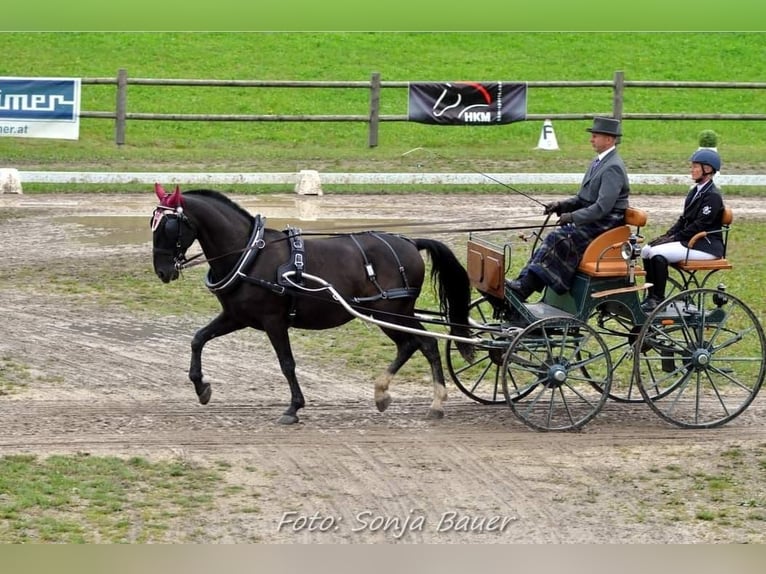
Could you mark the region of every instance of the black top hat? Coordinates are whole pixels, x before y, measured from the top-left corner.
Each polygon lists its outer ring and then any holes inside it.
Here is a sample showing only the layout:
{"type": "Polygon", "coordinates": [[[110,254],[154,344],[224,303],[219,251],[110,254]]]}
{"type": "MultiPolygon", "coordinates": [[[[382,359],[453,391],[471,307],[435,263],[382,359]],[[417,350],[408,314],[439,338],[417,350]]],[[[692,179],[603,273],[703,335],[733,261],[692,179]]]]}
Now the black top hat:
{"type": "Polygon", "coordinates": [[[587,128],[587,131],[594,133],[600,133],[615,136],[621,136],[620,125],[619,120],[603,117],[595,117],[593,121],[593,125],[591,128],[587,128]]]}

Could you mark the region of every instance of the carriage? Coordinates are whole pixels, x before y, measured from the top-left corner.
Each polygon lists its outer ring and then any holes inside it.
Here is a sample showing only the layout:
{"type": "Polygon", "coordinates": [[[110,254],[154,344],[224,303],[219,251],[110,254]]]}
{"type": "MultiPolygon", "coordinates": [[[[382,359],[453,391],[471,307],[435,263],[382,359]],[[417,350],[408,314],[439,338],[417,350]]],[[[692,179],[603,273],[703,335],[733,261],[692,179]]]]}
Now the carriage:
{"type": "MultiPolygon", "coordinates": [[[[155,188],[160,202],[152,218],[155,271],[165,283],[177,278],[179,270],[191,264],[185,252],[196,238],[210,267],[205,283],[221,302],[223,313],[194,335],[189,376],[203,405],[210,400],[210,385],[202,378],[201,349],[208,340],[248,326],[267,332],[291,391],[291,402],[279,421],[288,425],[298,421],[297,411],[304,406],[287,333],[289,328],[322,329],[335,327],[355,318],[375,324],[397,344],[397,355],[384,374],[375,379],[375,403],[382,412],[389,404],[388,384],[402,365],[419,349],[428,359],[434,380],[434,399],[428,415],[443,417],[444,379],[437,339],[445,340],[447,370],[456,386],[467,396],[480,404],[506,404],[527,426],[540,431],[579,430],[596,416],[608,401],[645,403],[665,421],[684,428],[720,427],[743,413],[759,393],[766,370],[766,340],[761,324],[752,310],[721,283],[708,287],[718,272],[732,267],[726,256],[719,260],[680,262],[666,299],[647,315],[639,303],[646,286],[638,262],[646,213],[629,207],[623,225],[605,232],[590,244],[579,264],[572,289],[561,296],[547,288],[537,302],[521,302],[505,282],[513,246],[469,233],[465,269],[442,242],[379,232],[346,233],[320,239],[302,236],[297,230],[270,231],[259,216],[253,217],[220,194],[206,189],[170,194],[155,188]],[[418,251],[428,250],[434,278],[439,281],[440,309],[435,312],[414,307],[426,270],[418,251]],[[440,328],[427,330],[422,323],[434,323],[440,328]]],[[[721,232],[727,243],[732,214],[727,207],[721,232]]]]}
{"type": "MultiPolygon", "coordinates": [[[[764,381],[766,342],[761,324],[745,303],[727,291],[723,283],[708,287],[715,273],[732,267],[727,258],[704,261],[682,261],[675,265],[677,277],[670,277],[668,297],[648,315],[640,307],[640,294],[649,285],[638,280],[645,272],[638,266],[642,228],[646,223],[646,213],[629,207],[624,225],[603,233],[586,248],[570,292],[560,295],[547,288],[538,302],[521,303],[505,281],[508,247],[470,236],[467,249],[467,267],[473,287],[482,295],[471,304],[471,326],[482,340],[481,351],[473,361],[464,361],[447,341],[447,365],[455,384],[469,397],[482,404],[506,403],[521,420],[537,430],[570,430],[580,428],[596,416],[608,399],[620,402],[645,402],[660,418],[684,428],[719,427],[741,414],[752,402],[764,381]]],[[[733,213],[727,206],[721,230],[726,244],[733,213]]],[[[705,236],[700,233],[691,244],[705,236]]]]}

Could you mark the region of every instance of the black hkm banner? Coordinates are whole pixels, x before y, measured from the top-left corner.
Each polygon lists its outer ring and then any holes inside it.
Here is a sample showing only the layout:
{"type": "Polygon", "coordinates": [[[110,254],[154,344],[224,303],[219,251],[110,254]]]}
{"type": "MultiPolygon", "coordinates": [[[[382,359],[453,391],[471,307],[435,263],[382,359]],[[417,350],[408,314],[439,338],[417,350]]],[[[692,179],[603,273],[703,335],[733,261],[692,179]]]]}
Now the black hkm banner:
{"type": "Polygon", "coordinates": [[[408,119],[415,122],[444,125],[494,125],[526,120],[527,101],[526,97],[527,87],[526,83],[510,83],[451,82],[447,83],[409,83],[408,119]]]}

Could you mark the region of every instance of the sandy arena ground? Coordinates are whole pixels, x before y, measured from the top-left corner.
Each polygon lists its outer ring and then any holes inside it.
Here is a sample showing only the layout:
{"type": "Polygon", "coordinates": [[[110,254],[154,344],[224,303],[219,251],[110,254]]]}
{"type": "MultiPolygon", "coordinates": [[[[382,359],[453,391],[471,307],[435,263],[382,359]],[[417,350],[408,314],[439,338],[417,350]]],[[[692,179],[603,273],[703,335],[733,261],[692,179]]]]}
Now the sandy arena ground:
{"type": "MultiPolygon", "coordinates": [[[[762,392],[747,411],[722,429],[688,431],[665,424],[647,406],[610,403],[579,433],[536,433],[518,421],[506,405],[482,406],[468,399],[452,383],[444,420],[426,421],[431,385],[423,380],[407,380],[393,386],[394,404],[383,414],[374,409],[371,380],[378,373],[319,367],[309,354],[297,349],[298,374],[307,402],[299,425],[288,429],[274,424],[290,397],[273,352],[262,332],[239,332],[208,344],[203,359],[204,371],[215,387],[210,405],[199,405],[187,376],[190,337],[203,324],[185,317],[142,316],[118,309],[105,310],[82,298],[53,294],[26,280],[0,290],[3,333],[0,339],[0,359],[12,359],[31,366],[32,379],[22,392],[0,396],[0,453],[87,453],[98,455],[179,457],[205,464],[226,461],[226,483],[242,487],[239,494],[220,498],[217,510],[200,523],[180,526],[172,541],[299,543],[425,543],[619,543],[766,542],[762,518],[766,501],[763,473],[766,442],[766,399],[762,392]],[[695,477],[739,471],[748,486],[740,505],[722,497],[730,519],[702,520],[694,517],[710,503],[697,497],[708,493],[694,489],[695,477]],[[721,466],[732,449],[748,454],[738,471],[721,466]],[[258,512],[242,510],[256,503],[258,512]],[[756,505],[748,515],[747,499],[756,505]]],[[[148,223],[155,201],[152,193],[132,196],[52,195],[0,195],[0,212],[20,210],[21,218],[0,219],[3,275],[32,266],[57,266],[62,272],[117,255],[144,258],[152,273],[148,223]],[[146,217],[146,240],[115,241],[93,239],[100,233],[77,219],[97,215],[146,217]]],[[[409,219],[463,227],[510,224],[538,214],[539,206],[503,195],[464,195],[352,196],[326,194],[321,197],[232,197],[251,211],[307,228],[347,219],[359,225],[409,219]]],[[[648,210],[653,221],[670,221],[680,210],[681,199],[638,198],[634,205],[648,210]]],[[[737,219],[766,219],[761,200],[731,200],[737,219]]],[[[456,233],[449,241],[465,242],[465,233],[456,233]]]]}

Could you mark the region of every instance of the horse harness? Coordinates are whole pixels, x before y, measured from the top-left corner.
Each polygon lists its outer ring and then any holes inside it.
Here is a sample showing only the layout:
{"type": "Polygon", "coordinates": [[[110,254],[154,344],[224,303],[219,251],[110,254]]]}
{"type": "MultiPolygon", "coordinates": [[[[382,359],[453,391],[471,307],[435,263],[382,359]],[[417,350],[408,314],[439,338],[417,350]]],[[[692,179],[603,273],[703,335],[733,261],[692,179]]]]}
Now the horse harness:
{"type": "Polygon", "coordinates": [[[205,277],[205,285],[212,293],[222,293],[236,286],[238,279],[243,278],[247,278],[245,272],[255,260],[259,252],[265,245],[263,238],[265,227],[265,219],[256,214],[251,236],[246,247],[242,253],[238,262],[224,278],[214,283],[211,278],[211,270],[209,270],[205,277]]]}
{"type": "Polygon", "coordinates": [[[289,226],[284,232],[287,234],[291,252],[290,260],[279,267],[277,271],[277,280],[279,284],[286,285],[290,285],[284,278],[286,273],[293,271],[295,272],[294,276],[293,283],[303,286],[304,284],[302,275],[304,268],[305,253],[303,240],[300,234],[302,230],[289,226]]]}
{"type": "Polygon", "coordinates": [[[419,290],[411,288],[409,285],[405,270],[396,252],[388,242],[378,233],[370,231],[369,234],[382,242],[389,249],[397,263],[397,267],[405,287],[384,290],[377,281],[376,273],[373,266],[369,261],[363,248],[353,233],[349,235],[360,251],[365,262],[364,267],[368,277],[378,290],[378,294],[366,297],[353,297],[352,301],[356,303],[371,302],[383,299],[393,299],[415,297],[419,296],[419,290]]]}
{"type": "MultiPolygon", "coordinates": [[[[290,226],[284,232],[290,248],[290,259],[278,268],[276,282],[249,276],[246,273],[266,244],[263,238],[265,227],[265,218],[257,214],[250,239],[237,264],[222,280],[212,282],[209,271],[205,278],[205,285],[212,293],[222,293],[236,287],[239,280],[260,286],[280,295],[290,295],[299,291],[304,285],[303,275],[306,265],[306,256],[304,242],[301,236],[301,230],[290,226]]],[[[419,289],[410,286],[403,266],[395,250],[381,234],[371,231],[362,232],[368,234],[380,241],[387,247],[395,259],[404,286],[390,289],[383,289],[379,282],[373,265],[355,234],[348,235],[363,256],[365,273],[379,292],[375,295],[363,297],[353,297],[349,300],[356,304],[373,302],[383,299],[395,299],[419,296],[419,289]]],[[[294,316],[295,312],[293,307],[289,315],[294,316]]]]}

